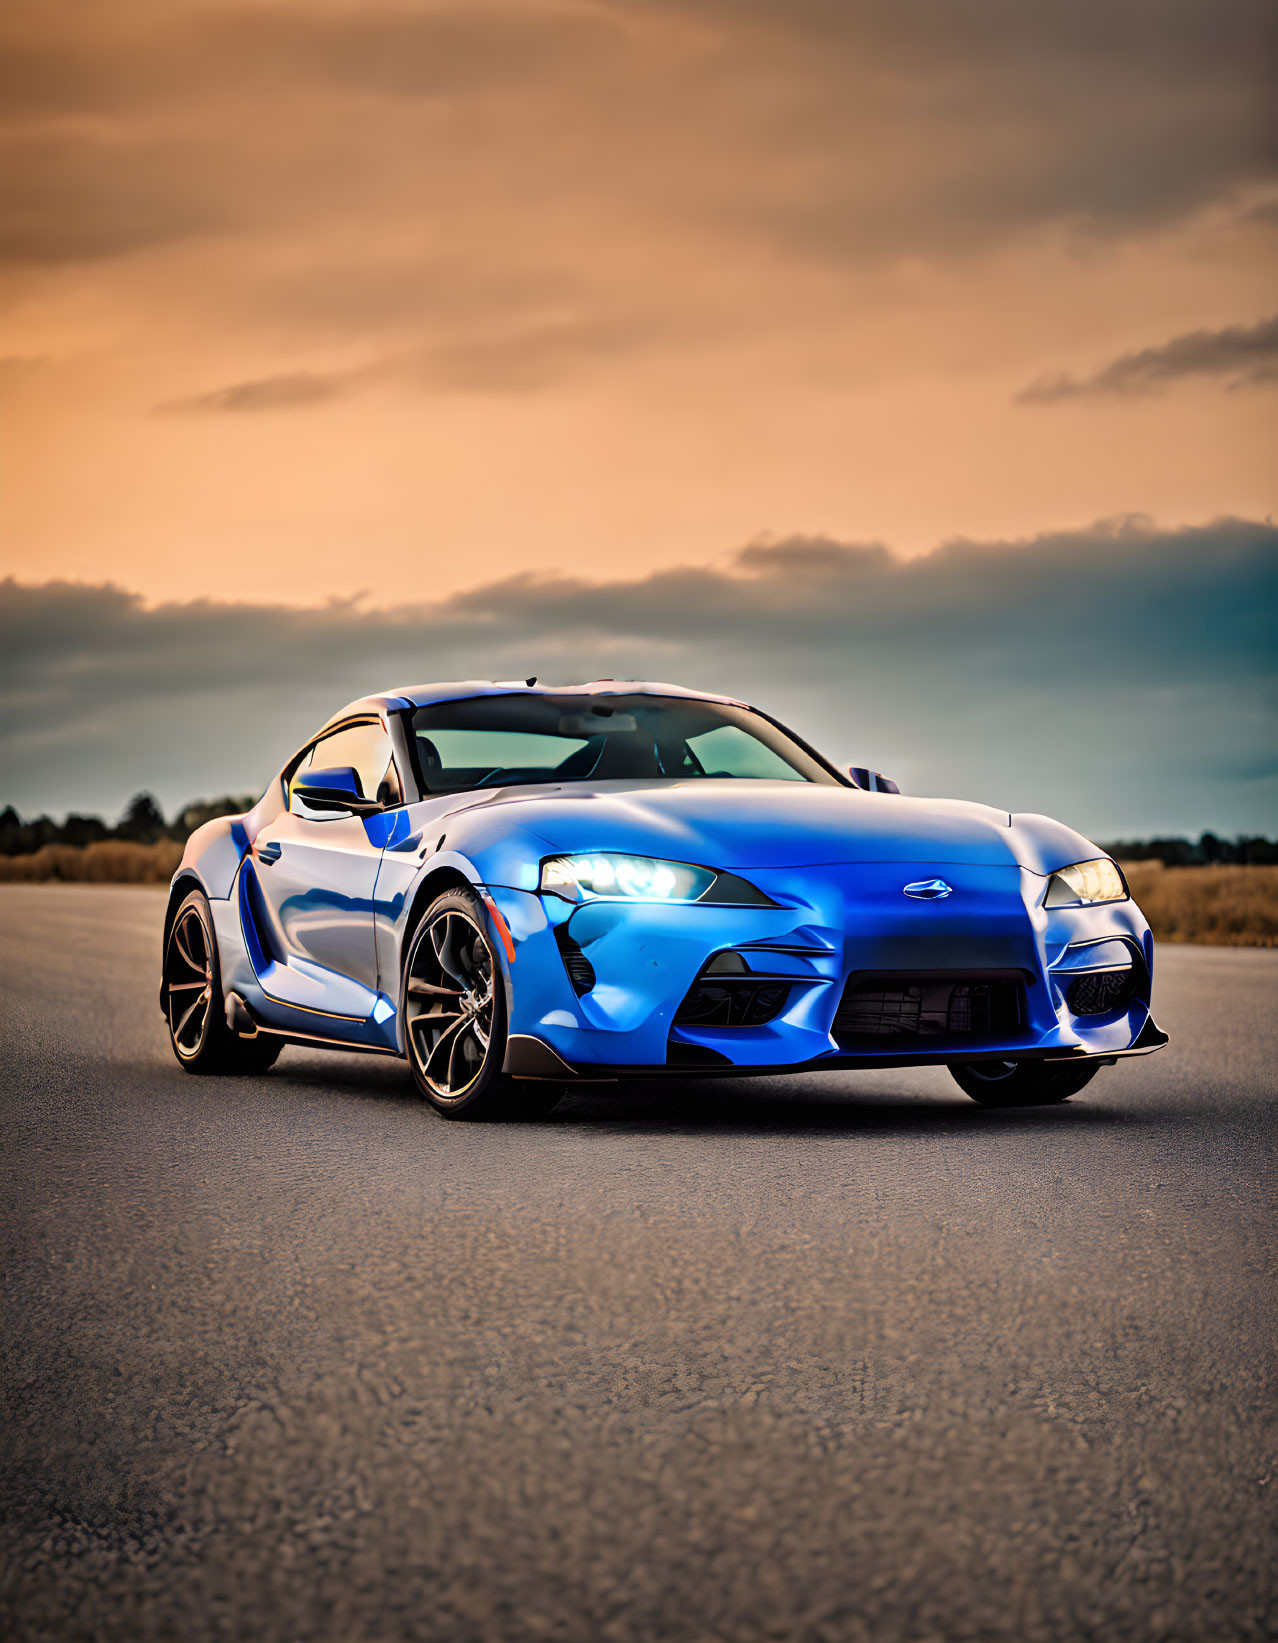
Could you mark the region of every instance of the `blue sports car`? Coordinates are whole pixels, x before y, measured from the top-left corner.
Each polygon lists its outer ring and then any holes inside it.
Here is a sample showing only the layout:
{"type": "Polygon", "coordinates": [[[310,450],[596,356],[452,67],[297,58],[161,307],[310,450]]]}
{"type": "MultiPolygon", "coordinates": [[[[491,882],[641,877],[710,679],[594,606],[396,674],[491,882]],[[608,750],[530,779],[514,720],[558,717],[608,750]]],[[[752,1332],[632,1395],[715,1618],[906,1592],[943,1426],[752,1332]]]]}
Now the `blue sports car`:
{"type": "Polygon", "coordinates": [[[209,822],[191,836],[170,891],[164,930],[161,1002],[178,1062],[192,1073],[265,1070],[288,1042],[406,1057],[423,1096],[446,1117],[530,1116],[549,1110],[569,1086],[612,1080],[944,1064],[966,1093],[987,1106],[1037,1105],[1065,1100],[1116,1058],[1152,1052],[1168,1041],[1150,1016],[1153,940],[1117,865],[1071,829],[1040,815],[1013,815],[972,802],[906,797],[875,771],[837,768],[766,713],[735,700],[667,685],[614,681],[550,688],[533,681],[431,685],[367,697],[344,708],[291,757],[250,812],[209,822]]]}

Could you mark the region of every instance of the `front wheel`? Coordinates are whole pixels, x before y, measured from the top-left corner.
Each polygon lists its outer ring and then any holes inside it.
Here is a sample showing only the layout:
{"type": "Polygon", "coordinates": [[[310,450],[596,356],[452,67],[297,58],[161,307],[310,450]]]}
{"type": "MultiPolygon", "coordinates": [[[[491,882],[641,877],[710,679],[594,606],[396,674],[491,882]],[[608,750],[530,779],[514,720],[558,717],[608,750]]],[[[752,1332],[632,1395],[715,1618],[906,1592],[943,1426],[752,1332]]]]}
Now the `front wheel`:
{"type": "Polygon", "coordinates": [[[467,890],[448,890],[431,902],[410,941],[403,979],[402,1006],[406,1052],[418,1089],[442,1117],[473,1120],[535,1118],[551,1111],[563,1094],[562,1084],[512,1079],[501,1072],[507,1041],[507,1011],[503,980],[490,935],[490,920],[480,899],[467,890]]]}
{"type": "Polygon", "coordinates": [[[1006,1062],[981,1062],[951,1065],[949,1069],[954,1079],[965,1092],[980,1104],[991,1107],[1040,1106],[1062,1102],[1082,1089],[1095,1075],[1099,1068],[1095,1063],[1056,1063],[1040,1061],[1010,1061],[1006,1062]]]}
{"type": "Polygon", "coordinates": [[[163,997],[172,1048],[179,1063],[190,1073],[251,1074],[267,1070],[280,1055],[281,1041],[268,1035],[242,1040],[227,1026],[216,941],[209,903],[201,891],[195,889],[180,904],[171,926],[164,950],[163,997]]]}

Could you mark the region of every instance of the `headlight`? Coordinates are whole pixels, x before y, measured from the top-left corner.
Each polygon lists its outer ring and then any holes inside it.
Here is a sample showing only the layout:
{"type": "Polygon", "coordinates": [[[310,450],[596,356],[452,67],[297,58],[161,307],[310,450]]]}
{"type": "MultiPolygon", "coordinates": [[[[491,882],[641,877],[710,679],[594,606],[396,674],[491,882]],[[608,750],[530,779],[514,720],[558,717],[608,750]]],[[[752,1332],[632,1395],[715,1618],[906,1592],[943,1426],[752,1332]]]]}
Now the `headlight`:
{"type": "Polygon", "coordinates": [[[1121,872],[1113,861],[1106,857],[1071,865],[1055,872],[1049,878],[1044,905],[1050,909],[1070,905],[1110,902],[1127,899],[1129,893],[1121,872]]]}
{"type": "Polygon", "coordinates": [[[589,855],[552,857],[542,863],[540,889],[574,900],[596,897],[669,901],[695,901],[710,887],[716,875],[709,869],[651,858],[610,853],[589,855]]]}
{"type": "Polygon", "coordinates": [[[737,905],[776,905],[756,887],[733,874],[720,873],[706,867],[646,857],[611,852],[550,857],[541,862],[540,892],[554,894],[571,901],[608,899],[662,902],[706,902],[737,905]]]}

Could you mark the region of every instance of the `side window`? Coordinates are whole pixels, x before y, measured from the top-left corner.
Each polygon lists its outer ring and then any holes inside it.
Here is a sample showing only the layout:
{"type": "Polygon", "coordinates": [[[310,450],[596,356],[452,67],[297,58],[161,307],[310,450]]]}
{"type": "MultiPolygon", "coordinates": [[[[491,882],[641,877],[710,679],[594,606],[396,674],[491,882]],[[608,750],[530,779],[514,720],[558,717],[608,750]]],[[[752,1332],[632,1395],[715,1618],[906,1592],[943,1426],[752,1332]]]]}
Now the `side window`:
{"type": "Polygon", "coordinates": [[[375,799],[386,807],[403,803],[402,786],[393,762],[391,742],[381,722],[364,722],[339,729],[319,739],[294,772],[292,780],[297,781],[308,768],[353,768],[359,779],[363,796],[375,799]]]}

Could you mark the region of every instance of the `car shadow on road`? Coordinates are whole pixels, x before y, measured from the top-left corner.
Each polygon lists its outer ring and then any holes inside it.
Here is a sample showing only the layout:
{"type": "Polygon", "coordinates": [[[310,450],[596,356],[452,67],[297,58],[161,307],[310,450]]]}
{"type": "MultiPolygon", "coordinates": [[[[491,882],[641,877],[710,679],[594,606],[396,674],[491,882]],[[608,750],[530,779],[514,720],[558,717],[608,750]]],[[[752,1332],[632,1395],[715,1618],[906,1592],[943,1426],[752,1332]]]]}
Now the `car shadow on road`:
{"type": "Polygon", "coordinates": [[[840,1135],[969,1133],[994,1129],[1094,1131],[1147,1123],[1154,1115],[1109,1104],[1089,1104],[1084,1096],[1047,1108],[986,1109],[961,1094],[922,1092],[917,1095],[858,1092],[853,1083],[822,1096],[772,1083],[765,1089],[726,1081],[710,1083],[631,1085],[606,1093],[573,1092],[541,1124],[560,1127],[673,1134],[699,1133],[840,1135]]]}
{"type": "MultiPolygon", "coordinates": [[[[529,1124],[536,1129],[677,1135],[717,1132],[741,1135],[801,1132],[808,1135],[962,1133],[984,1130],[1046,1131],[1053,1128],[1090,1132],[1168,1122],[1168,1109],[1130,1106],[1098,1089],[1049,1108],[988,1109],[956,1091],[884,1092],[881,1074],[874,1090],[858,1089],[856,1077],[825,1076],[826,1089],[818,1094],[797,1079],[669,1079],[593,1085],[571,1090],[554,1112],[529,1124]]],[[[315,1055],[283,1059],[268,1076],[274,1082],[307,1090],[425,1109],[404,1063],[385,1058],[315,1055]]]]}

